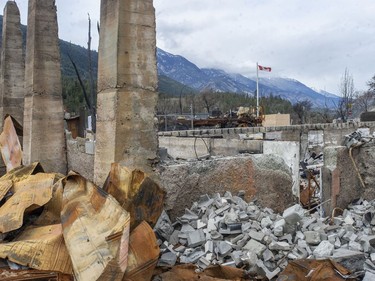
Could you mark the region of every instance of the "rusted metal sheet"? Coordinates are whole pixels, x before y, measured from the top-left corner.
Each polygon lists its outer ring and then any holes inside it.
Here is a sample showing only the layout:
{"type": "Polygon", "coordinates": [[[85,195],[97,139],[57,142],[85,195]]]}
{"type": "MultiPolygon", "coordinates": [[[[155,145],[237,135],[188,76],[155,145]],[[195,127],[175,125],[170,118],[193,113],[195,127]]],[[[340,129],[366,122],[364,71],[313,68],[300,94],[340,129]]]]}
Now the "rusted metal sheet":
{"type": "Polygon", "coordinates": [[[122,280],[127,267],[128,247],[129,239],[130,217],[129,213],[125,211],[113,197],[84,178],[79,175],[69,175],[64,181],[64,186],[61,217],[64,237],[72,260],[75,278],[79,281],[96,280],[122,280]]]}
{"type": "Polygon", "coordinates": [[[260,280],[246,276],[246,272],[243,270],[231,267],[223,266],[215,266],[207,269],[203,272],[196,272],[196,266],[192,265],[180,265],[174,267],[169,271],[159,275],[162,281],[173,281],[177,280],[182,281],[235,281],[243,281],[260,280]]]}
{"type": "Polygon", "coordinates": [[[344,276],[348,276],[351,272],[345,268],[337,263],[331,260],[310,260],[306,259],[304,260],[299,260],[291,261],[283,272],[278,277],[277,281],[342,281],[344,280],[349,281],[355,281],[356,279],[341,277],[344,276]]]}
{"type": "Polygon", "coordinates": [[[72,275],[62,274],[63,273],[45,271],[33,270],[0,270],[0,280],[5,281],[26,281],[30,280],[39,281],[73,281],[74,279],[72,275]]]}
{"type": "Polygon", "coordinates": [[[34,227],[26,229],[15,241],[7,243],[0,244],[0,258],[8,259],[11,261],[21,265],[40,270],[56,271],[68,274],[72,274],[72,266],[69,254],[64,242],[61,223],[55,225],[40,227],[34,227]]]}
{"type": "Polygon", "coordinates": [[[0,233],[6,233],[17,229],[21,227],[23,223],[24,213],[28,211],[31,211],[46,204],[52,197],[52,189],[55,178],[55,174],[50,174],[38,173],[40,174],[28,176],[26,180],[14,183],[13,188],[13,194],[0,208],[0,233]]]}
{"type": "Polygon", "coordinates": [[[64,178],[63,178],[59,180],[53,185],[52,192],[52,197],[50,201],[45,205],[44,206],[43,211],[42,213],[34,223],[34,225],[40,226],[44,226],[49,225],[61,223],[62,198],[63,198],[63,183],[64,178]]]}
{"type": "Polygon", "coordinates": [[[13,124],[12,119],[9,115],[4,121],[3,127],[3,131],[0,135],[0,149],[3,160],[6,166],[8,172],[11,170],[20,166],[22,162],[22,152],[20,143],[17,135],[16,130],[13,124]]]}
{"type": "Polygon", "coordinates": [[[129,240],[129,246],[128,265],[123,281],[147,281],[151,280],[153,273],[159,257],[160,250],[154,233],[152,229],[147,222],[143,221],[142,223],[137,226],[131,234],[129,240]]]}
{"type": "Polygon", "coordinates": [[[27,166],[21,166],[14,169],[4,175],[0,178],[0,181],[7,180],[11,180],[15,182],[21,181],[27,179],[28,176],[33,175],[37,173],[41,173],[44,172],[44,171],[40,163],[36,162],[33,163],[27,166]]]}
{"type": "Polygon", "coordinates": [[[139,170],[131,170],[117,163],[111,164],[111,170],[103,189],[113,196],[119,202],[122,207],[130,213],[131,219],[131,230],[132,230],[143,221],[148,222],[151,226],[155,225],[163,209],[164,205],[165,192],[146,174],[139,170]]]}
{"type": "Polygon", "coordinates": [[[5,180],[1,181],[0,179],[0,201],[4,198],[12,187],[13,186],[13,182],[10,180],[5,180]]]}

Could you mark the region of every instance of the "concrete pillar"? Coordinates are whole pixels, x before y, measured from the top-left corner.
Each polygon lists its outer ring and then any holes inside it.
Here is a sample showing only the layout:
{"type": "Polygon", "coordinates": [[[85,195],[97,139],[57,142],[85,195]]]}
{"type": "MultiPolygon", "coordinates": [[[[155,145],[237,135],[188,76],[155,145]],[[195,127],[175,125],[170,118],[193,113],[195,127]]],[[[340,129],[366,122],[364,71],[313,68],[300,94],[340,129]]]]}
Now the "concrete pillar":
{"type": "Polygon", "coordinates": [[[20,21],[20,13],[15,1],[8,1],[4,9],[2,37],[1,56],[0,85],[0,131],[2,127],[4,116],[8,113],[21,124],[23,124],[24,104],[25,90],[24,86],[25,72],[25,68],[24,55],[22,43],[23,42],[20,21]]]}
{"type": "Polygon", "coordinates": [[[158,141],[157,136],[157,129],[154,119],[157,100],[156,37],[155,26],[155,12],[152,0],[101,0],[101,21],[99,53],[98,87],[97,110],[97,129],[94,174],[95,184],[102,185],[110,170],[110,164],[116,162],[131,168],[139,168],[146,172],[150,172],[157,156],[158,141]]]}
{"type": "Polygon", "coordinates": [[[25,82],[26,92],[24,116],[24,137],[23,141],[24,155],[24,163],[28,164],[34,161],[40,161],[42,165],[47,172],[55,172],[66,173],[67,166],[66,159],[66,145],[64,133],[64,127],[60,62],[60,55],[58,41],[58,30],[55,0],[29,0],[27,39],[26,48],[26,65],[25,82]]]}

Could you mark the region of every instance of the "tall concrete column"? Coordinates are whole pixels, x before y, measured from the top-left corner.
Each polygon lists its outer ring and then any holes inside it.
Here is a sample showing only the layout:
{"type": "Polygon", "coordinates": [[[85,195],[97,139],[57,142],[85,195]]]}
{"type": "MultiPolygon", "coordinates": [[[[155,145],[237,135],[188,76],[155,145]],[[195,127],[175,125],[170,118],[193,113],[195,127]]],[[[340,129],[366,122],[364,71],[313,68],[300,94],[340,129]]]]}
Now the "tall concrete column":
{"type": "Polygon", "coordinates": [[[60,55],[58,41],[58,27],[55,0],[29,0],[28,13],[28,22],[26,52],[26,65],[25,82],[26,92],[24,116],[24,137],[23,141],[24,155],[24,163],[28,164],[34,161],[40,161],[45,170],[49,172],[55,172],[66,173],[66,146],[64,130],[64,124],[60,62],[60,55]]]}
{"type": "Polygon", "coordinates": [[[99,51],[98,90],[97,107],[97,127],[94,178],[95,184],[102,185],[105,180],[110,169],[110,164],[116,162],[131,168],[139,168],[146,172],[150,172],[157,156],[158,141],[156,125],[154,119],[157,100],[156,37],[155,26],[155,12],[152,0],[101,0],[101,21],[99,51]]]}
{"type": "Polygon", "coordinates": [[[20,20],[20,13],[15,1],[8,1],[5,6],[3,16],[2,44],[1,49],[0,91],[0,131],[2,127],[5,114],[11,114],[21,125],[23,123],[24,105],[25,90],[24,86],[25,78],[25,69],[24,54],[22,44],[22,36],[20,20]]]}

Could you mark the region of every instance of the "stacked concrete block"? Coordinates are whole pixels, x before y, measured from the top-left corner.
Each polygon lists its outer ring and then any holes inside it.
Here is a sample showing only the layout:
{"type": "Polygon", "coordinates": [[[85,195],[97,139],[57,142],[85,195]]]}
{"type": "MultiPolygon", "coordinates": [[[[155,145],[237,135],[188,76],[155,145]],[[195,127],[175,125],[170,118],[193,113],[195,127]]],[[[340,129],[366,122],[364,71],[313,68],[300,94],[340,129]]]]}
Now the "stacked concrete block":
{"type": "Polygon", "coordinates": [[[8,114],[14,118],[21,124],[23,124],[24,104],[25,90],[24,86],[25,76],[25,68],[24,53],[22,43],[22,36],[20,20],[20,13],[16,2],[12,1],[8,1],[5,6],[4,11],[2,36],[1,57],[0,84],[0,128],[2,128],[3,120],[5,115],[8,114]]]}
{"type": "Polygon", "coordinates": [[[353,272],[366,272],[369,277],[375,270],[375,224],[375,201],[369,202],[361,200],[351,205],[339,216],[332,219],[319,217],[319,212],[311,214],[297,205],[292,206],[284,211],[283,215],[279,215],[268,208],[260,208],[253,202],[247,203],[239,196],[227,192],[222,196],[216,194],[212,196],[205,195],[201,196],[201,200],[193,204],[192,208],[185,210],[185,214],[172,223],[165,212],[155,228],[162,252],[159,264],[172,266],[178,263],[194,263],[199,270],[204,270],[207,266],[217,264],[243,268],[258,275],[266,276],[269,280],[278,275],[287,265],[289,260],[304,259],[315,259],[330,258],[338,262],[353,272]]]}

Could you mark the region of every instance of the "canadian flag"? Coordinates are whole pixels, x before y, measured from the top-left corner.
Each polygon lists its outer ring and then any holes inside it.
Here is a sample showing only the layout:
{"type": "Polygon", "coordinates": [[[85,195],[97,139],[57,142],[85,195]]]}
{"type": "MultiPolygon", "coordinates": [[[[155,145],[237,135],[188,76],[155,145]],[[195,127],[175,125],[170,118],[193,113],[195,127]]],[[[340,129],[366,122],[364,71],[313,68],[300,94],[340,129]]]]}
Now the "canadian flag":
{"type": "Polygon", "coordinates": [[[259,65],[258,66],[259,70],[264,71],[272,72],[271,71],[271,67],[267,67],[259,65]]]}

